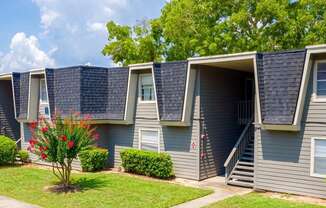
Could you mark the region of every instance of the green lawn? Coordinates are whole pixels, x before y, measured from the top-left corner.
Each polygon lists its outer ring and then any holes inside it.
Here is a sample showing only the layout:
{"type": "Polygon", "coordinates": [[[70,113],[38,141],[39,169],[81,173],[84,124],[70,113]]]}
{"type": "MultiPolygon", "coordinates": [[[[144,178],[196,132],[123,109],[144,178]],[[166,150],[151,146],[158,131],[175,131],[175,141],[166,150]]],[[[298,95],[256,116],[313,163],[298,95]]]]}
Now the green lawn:
{"type": "Polygon", "coordinates": [[[256,193],[251,193],[246,195],[233,197],[227,199],[211,205],[206,207],[207,208],[324,208],[326,207],[320,206],[307,204],[291,202],[286,200],[272,198],[256,193]]]}
{"type": "Polygon", "coordinates": [[[54,184],[56,180],[50,171],[27,167],[6,167],[0,169],[0,195],[8,196],[26,202],[39,205],[45,208],[55,208],[59,207],[80,208],[124,207],[168,207],[188,201],[192,199],[204,196],[213,191],[186,187],[169,183],[143,179],[126,175],[110,173],[103,173],[73,174],[74,183],[80,186],[81,190],[80,192],[64,194],[57,194],[44,191],[44,187],[49,186],[54,184]]]}

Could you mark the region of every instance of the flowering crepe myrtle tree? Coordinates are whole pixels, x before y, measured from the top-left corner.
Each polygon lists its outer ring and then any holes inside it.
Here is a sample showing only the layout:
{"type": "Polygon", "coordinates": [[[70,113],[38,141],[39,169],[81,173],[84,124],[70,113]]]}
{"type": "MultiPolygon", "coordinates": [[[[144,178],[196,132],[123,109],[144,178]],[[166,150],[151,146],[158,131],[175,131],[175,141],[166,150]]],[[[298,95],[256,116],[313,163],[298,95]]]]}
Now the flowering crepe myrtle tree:
{"type": "Polygon", "coordinates": [[[32,133],[32,137],[29,142],[28,150],[39,157],[42,160],[51,163],[53,174],[59,179],[61,184],[66,188],[70,187],[71,183],[70,179],[72,167],[72,161],[78,157],[78,155],[81,151],[91,147],[98,138],[98,134],[95,132],[95,128],[91,128],[90,122],[91,116],[80,117],[80,114],[75,113],[66,118],[62,118],[58,113],[52,121],[42,118],[38,119],[38,121],[30,124],[30,128],[32,133]]]}

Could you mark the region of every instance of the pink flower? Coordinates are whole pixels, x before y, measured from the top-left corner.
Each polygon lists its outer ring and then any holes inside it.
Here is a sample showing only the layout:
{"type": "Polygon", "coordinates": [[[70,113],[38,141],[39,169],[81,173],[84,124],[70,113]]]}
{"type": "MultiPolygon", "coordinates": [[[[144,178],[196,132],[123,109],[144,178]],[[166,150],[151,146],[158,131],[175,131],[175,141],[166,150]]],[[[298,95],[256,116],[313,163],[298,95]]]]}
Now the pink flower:
{"type": "Polygon", "coordinates": [[[93,139],[97,141],[98,139],[99,141],[100,135],[98,133],[94,133],[96,134],[93,134],[93,139]]]}
{"type": "Polygon", "coordinates": [[[46,151],[48,148],[47,146],[40,146],[39,149],[40,152],[46,151]]]}
{"type": "Polygon", "coordinates": [[[48,131],[48,127],[44,127],[41,129],[42,133],[46,133],[48,131]]]}
{"type": "Polygon", "coordinates": [[[60,138],[61,140],[65,142],[66,140],[67,142],[67,136],[66,135],[62,135],[60,138]]]}
{"type": "Polygon", "coordinates": [[[37,123],[38,122],[34,121],[30,123],[30,128],[34,130],[35,128],[36,130],[37,124],[37,123]]]}
{"type": "Polygon", "coordinates": [[[74,141],[69,141],[67,144],[68,149],[70,149],[74,147],[74,141]]]}
{"type": "Polygon", "coordinates": [[[30,146],[28,146],[27,149],[27,151],[32,152],[33,152],[33,148],[30,146]]]}
{"type": "Polygon", "coordinates": [[[42,152],[41,157],[44,161],[47,157],[48,156],[44,153],[43,154],[42,152]]]}
{"type": "Polygon", "coordinates": [[[33,147],[34,149],[34,145],[37,144],[37,140],[33,138],[32,137],[29,141],[29,143],[32,149],[33,147]]]}
{"type": "Polygon", "coordinates": [[[91,120],[92,118],[93,117],[89,114],[87,114],[84,116],[84,120],[91,120]]]}

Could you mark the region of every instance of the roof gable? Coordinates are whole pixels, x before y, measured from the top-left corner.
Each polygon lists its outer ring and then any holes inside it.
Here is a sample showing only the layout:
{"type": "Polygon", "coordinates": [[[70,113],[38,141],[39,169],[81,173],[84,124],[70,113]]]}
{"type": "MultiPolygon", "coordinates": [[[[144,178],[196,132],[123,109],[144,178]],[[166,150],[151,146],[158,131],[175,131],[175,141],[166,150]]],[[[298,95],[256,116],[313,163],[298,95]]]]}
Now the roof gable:
{"type": "Polygon", "coordinates": [[[55,110],[58,110],[61,114],[66,115],[72,112],[78,112],[82,115],[90,114],[94,120],[124,120],[124,113],[128,80],[128,68],[116,68],[88,67],[80,66],[78,67],[74,67],[59,69],[47,69],[46,73],[50,107],[53,117],[55,110]]]}
{"type": "Polygon", "coordinates": [[[177,62],[155,63],[153,68],[158,106],[159,113],[161,121],[182,121],[183,106],[186,87],[187,71],[188,61],[179,61],[177,62]]]}
{"type": "Polygon", "coordinates": [[[15,115],[17,119],[26,120],[28,116],[28,108],[29,90],[30,74],[31,73],[28,72],[24,73],[13,73],[12,76],[13,87],[14,97],[15,103],[16,115],[15,115]]]}
{"type": "Polygon", "coordinates": [[[265,124],[292,125],[294,119],[300,88],[305,60],[306,50],[296,50],[298,51],[293,51],[269,53],[262,53],[257,55],[257,69],[259,93],[261,111],[262,123],[265,124]]]}

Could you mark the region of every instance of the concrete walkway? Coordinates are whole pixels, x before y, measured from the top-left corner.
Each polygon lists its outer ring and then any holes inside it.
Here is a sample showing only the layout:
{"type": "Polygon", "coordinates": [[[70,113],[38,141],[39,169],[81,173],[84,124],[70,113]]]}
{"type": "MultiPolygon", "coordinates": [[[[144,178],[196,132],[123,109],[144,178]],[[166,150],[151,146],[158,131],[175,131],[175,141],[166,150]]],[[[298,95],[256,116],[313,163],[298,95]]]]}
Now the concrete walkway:
{"type": "Polygon", "coordinates": [[[14,199],[8,197],[0,196],[0,208],[40,208],[39,206],[27,204],[28,203],[21,202],[14,199]]]}
{"type": "Polygon", "coordinates": [[[202,181],[193,181],[181,179],[176,179],[176,182],[181,184],[183,185],[201,188],[206,188],[215,190],[213,191],[215,192],[207,196],[190,201],[173,207],[174,208],[200,208],[221,200],[234,196],[239,195],[243,195],[251,192],[253,190],[251,189],[243,188],[225,185],[225,178],[223,177],[215,177],[202,181]]]}

